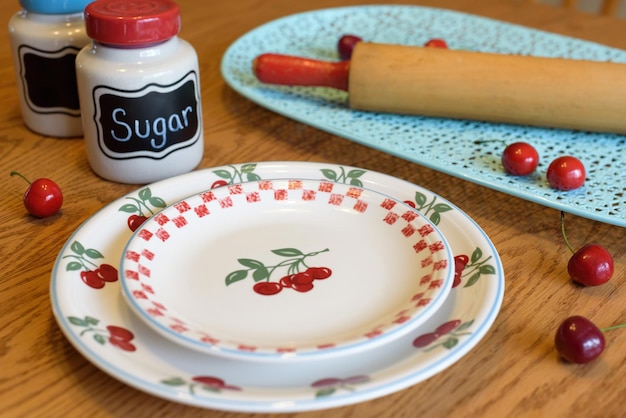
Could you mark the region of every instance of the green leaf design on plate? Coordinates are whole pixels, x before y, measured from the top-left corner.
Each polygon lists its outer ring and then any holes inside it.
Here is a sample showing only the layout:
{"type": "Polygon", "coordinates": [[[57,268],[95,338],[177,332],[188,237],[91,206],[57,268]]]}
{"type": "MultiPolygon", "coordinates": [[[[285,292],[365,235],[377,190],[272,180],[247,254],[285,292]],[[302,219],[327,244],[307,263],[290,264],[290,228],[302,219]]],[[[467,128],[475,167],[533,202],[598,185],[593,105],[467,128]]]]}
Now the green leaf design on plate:
{"type": "Polygon", "coordinates": [[[84,320],[87,325],[94,326],[98,325],[100,321],[98,319],[88,316],[86,316],[84,320]]]}
{"type": "Polygon", "coordinates": [[[125,204],[118,209],[118,210],[122,212],[129,213],[134,213],[138,210],[137,206],[136,206],[132,204],[125,204]]]}
{"type": "Polygon", "coordinates": [[[75,271],[80,270],[84,267],[83,266],[82,264],[78,262],[73,261],[69,263],[68,263],[66,267],[66,270],[69,271],[75,271]]]}
{"type": "Polygon", "coordinates": [[[469,287],[477,283],[480,278],[485,275],[493,275],[497,273],[495,266],[487,262],[492,259],[492,255],[483,259],[483,252],[478,246],[472,253],[469,264],[464,268],[463,277],[469,277],[463,287],[469,287]]]}
{"type": "Polygon", "coordinates": [[[415,192],[415,196],[414,198],[416,205],[418,209],[423,207],[427,203],[427,199],[426,195],[420,192],[415,192]]]}
{"type": "Polygon", "coordinates": [[[246,175],[246,179],[251,182],[253,181],[257,181],[262,179],[260,176],[255,173],[249,173],[247,174],[246,175]]]}
{"type": "Polygon", "coordinates": [[[255,169],[256,169],[257,165],[256,163],[250,163],[242,165],[240,169],[241,173],[248,174],[252,173],[255,169]]]}
{"type": "Polygon", "coordinates": [[[84,253],[87,257],[94,259],[104,258],[103,254],[97,250],[93,249],[86,249],[84,253]]]}
{"type": "Polygon", "coordinates": [[[71,250],[75,253],[79,255],[83,255],[85,251],[85,249],[83,245],[79,242],[78,241],[74,241],[71,245],[71,250]]]}
{"type": "Polygon", "coordinates": [[[285,257],[297,257],[302,256],[305,254],[303,252],[297,249],[293,248],[284,248],[280,249],[272,250],[271,252],[277,255],[285,257]]]}
{"type": "Polygon", "coordinates": [[[164,208],[167,206],[166,202],[162,198],[156,197],[151,197],[148,201],[153,207],[158,208],[164,208]]]}
{"type": "Polygon", "coordinates": [[[264,264],[256,260],[252,259],[251,259],[242,258],[237,260],[240,264],[251,269],[256,269],[264,267],[264,264]]]}
{"type": "Polygon", "coordinates": [[[145,189],[141,189],[138,193],[139,198],[144,201],[149,201],[152,196],[152,192],[151,192],[150,188],[143,188],[145,189]]]}
{"type": "Polygon", "coordinates": [[[330,169],[321,169],[321,171],[324,177],[332,181],[336,182],[338,177],[335,171],[330,169]]]}
{"type": "Polygon", "coordinates": [[[491,265],[484,265],[480,267],[480,273],[483,274],[496,274],[496,272],[495,267],[494,267],[491,265]]]}
{"type": "Polygon", "coordinates": [[[270,275],[269,270],[265,267],[260,267],[254,271],[252,276],[255,282],[259,282],[260,281],[269,279],[270,275]]]}
{"type": "Polygon", "coordinates": [[[80,318],[72,316],[71,316],[67,318],[69,322],[74,325],[83,327],[88,326],[88,323],[84,320],[80,318]]]}
{"type": "Polygon", "coordinates": [[[220,169],[218,170],[214,170],[213,173],[219,177],[223,179],[228,180],[232,179],[232,177],[231,173],[227,170],[220,169]]]}
{"type": "Polygon", "coordinates": [[[478,246],[473,252],[470,259],[472,264],[476,263],[477,262],[482,258],[482,250],[478,246]]]}
{"type": "Polygon", "coordinates": [[[337,390],[335,387],[330,387],[326,388],[323,388],[317,391],[316,392],[316,397],[318,398],[330,396],[334,394],[337,390]]]}
{"type": "Polygon", "coordinates": [[[173,378],[161,380],[161,383],[170,386],[175,387],[187,385],[187,382],[183,379],[179,377],[175,377],[173,378]]]}
{"type": "Polygon", "coordinates": [[[227,286],[233,283],[237,282],[246,278],[248,274],[248,270],[238,270],[232,272],[227,275],[225,280],[227,286]]]}
{"type": "Polygon", "coordinates": [[[451,349],[457,345],[459,341],[459,339],[455,337],[451,337],[444,341],[443,346],[447,349],[451,349]]]}

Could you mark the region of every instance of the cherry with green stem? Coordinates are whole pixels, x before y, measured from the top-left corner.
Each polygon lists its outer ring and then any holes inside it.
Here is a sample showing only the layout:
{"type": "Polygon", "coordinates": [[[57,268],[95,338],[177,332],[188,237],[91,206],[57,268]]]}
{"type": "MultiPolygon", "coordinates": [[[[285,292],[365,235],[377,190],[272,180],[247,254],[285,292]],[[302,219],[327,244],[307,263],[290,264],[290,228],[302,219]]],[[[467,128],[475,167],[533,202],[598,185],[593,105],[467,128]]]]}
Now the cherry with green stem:
{"type": "Polygon", "coordinates": [[[565,213],[561,210],[561,232],[566,245],[573,254],[568,263],[567,270],[572,280],[584,286],[597,286],[608,282],[611,278],[614,272],[614,263],[613,258],[607,249],[597,244],[587,244],[576,251],[569,242],[565,232],[565,213]]]}
{"type": "Polygon", "coordinates": [[[30,215],[38,218],[42,218],[54,215],[60,210],[63,202],[63,195],[59,186],[52,180],[45,178],[41,178],[37,179],[32,182],[23,175],[15,170],[10,173],[11,176],[18,176],[25,180],[29,185],[23,196],[23,202],[26,209],[30,215]]]}
{"type": "Polygon", "coordinates": [[[576,315],[569,317],[562,322],[557,330],[555,337],[555,346],[561,357],[570,363],[581,364],[588,363],[599,357],[605,348],[606,342],[604,335],[605,332],[616,329],[626,327],[626,323],[611,326],[600,329],[591,321],[584,317],[576,315]]]}

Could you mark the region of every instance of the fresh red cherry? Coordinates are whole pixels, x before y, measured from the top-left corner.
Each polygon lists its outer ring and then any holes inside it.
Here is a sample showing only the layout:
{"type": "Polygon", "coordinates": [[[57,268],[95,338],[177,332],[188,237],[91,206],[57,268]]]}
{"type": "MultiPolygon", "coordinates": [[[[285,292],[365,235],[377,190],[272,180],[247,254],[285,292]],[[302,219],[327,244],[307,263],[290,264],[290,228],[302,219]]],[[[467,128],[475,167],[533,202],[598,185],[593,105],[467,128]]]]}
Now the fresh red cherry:
{"type": "Polygon", "coordinates": [[[602,246],[595,244],[587,244],[574,253],[568,263],[567,269],[570,276],[574,281],[585,286],[595,286],[603,284],[610,280],[614,271],[614,263],[611,254],[602,246]]]}
{"type": "Polygon", "coordinates": [[[578,158],[571,156],[563,156],[555,159],[549,166],[547,172],[547,180],[552,188],[565,191],[577,189],[583,185],[586,177],[586,173],[584,165],[578,158]]]}
{"type": "Polygon", "coordinates": [[[447,49],[449,47],[448,46],[445,40],[436,38],[435,38],[428,40],[424,45],[424,47],[428,47],[437,48],[447,49]]]}
{"type": "Polygon", "coordinates": [[[346,60],[350,59],[354,48],[356,44],[362,41],[362,38],[358,37],[359,36],[351,35],[347,34],[342,36],[339,40],[337,46],[338,52],[341,60],[346,60]]]}
{"type": "Polygon", "coordinates": [[[605,338],[603,332],[598,327],[585,317],[579,316],[571,316],[561,323],[557,331],[555,338],[555,345],[557,350],[562,357],[569,362],[574,363],[587,363],[597,358],[603,351],[605,347],[605,338]]]}
{"type": "Polygon", "coordinates": [[[11,176],[18,175],[30,184],[23,196],[23,201],[28,213],[35,217],[42,218],[54,215],[60,210],[63,202],[63,196],[60,187],[52,180],[45,178],[41,178],[36,180],[31,183],[28,179],[18,172],[12,171],[11,176]]]}
{"type": "Polygon", "coordinates": [[[502,164],[507,173],[518,176],[525,176],[531,174],[536,168],[539,162],[539,155],[536,149],[531,145],[525,142],[516,142],[507,146],[504,151],[501,158],[502,164]]]}
{"type": "Polygon", "coordinates": [[[606,343],[604,333],[611,330],[626,327],[626,323],[611,326],[600,329],[592,322],[588,319],[584,317],[575,315],[568,318],[560,324],[555,336],[555,346],[562,358],[572,363],[587,363],[597,358],[604,350],[606,343]]]}
{"type": "Polygon", "coordinates": [[[573,254],[568,263],[567,269],[571,279],[580,284],[586,286],[595,286],[603,284],[607,282],[611,279],[614,272],[614,263],[613,258],[609,251],[597,244],[587,244],[575,252],[569,241],[565,232],[565,213],[561,210],[561,225],[562,235],[566,245],[573,254]]]}

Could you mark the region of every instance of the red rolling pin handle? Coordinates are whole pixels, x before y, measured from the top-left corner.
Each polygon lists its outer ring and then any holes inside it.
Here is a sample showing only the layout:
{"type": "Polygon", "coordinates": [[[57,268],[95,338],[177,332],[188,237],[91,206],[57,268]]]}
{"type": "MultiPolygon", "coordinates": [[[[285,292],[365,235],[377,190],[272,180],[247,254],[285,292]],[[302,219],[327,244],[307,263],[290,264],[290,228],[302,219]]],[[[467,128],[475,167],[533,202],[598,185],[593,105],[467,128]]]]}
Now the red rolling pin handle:
{"type": "Polygon", "coordinates": [[[254,70],[260,81],[272,84],[331,87],[349,91],[349,107],[360,110],[463,119],[617,133],[626,133],[626,64],[500,54],[360,42],[355,47],[350,61],[328,62],[274,54],[265,54],[255,59],[254,70]]]}
{"type": "Polygon", "coordinates": [[[258,56],[253,62],[253,71],[259,81],[270,84],[293,86],[306,86],[329,87],[347,91],[348,89],[348,74],[350,65],[349,61],[335,62],[330,62],[286,55],[268,53],[258,56]]]}

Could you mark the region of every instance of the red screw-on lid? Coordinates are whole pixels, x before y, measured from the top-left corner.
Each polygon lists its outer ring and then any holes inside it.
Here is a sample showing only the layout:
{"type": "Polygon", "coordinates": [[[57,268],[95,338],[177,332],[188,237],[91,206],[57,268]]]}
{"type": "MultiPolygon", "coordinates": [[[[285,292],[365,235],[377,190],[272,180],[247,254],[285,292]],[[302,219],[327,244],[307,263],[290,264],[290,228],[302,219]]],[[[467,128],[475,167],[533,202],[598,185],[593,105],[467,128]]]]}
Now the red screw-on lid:
{"type": "Polygon", "coordinates": [[[85,20],[87,35],[92,39],[102,43],[123,46],[136,46],[164,41],[177,35],[180,29],[180,13],[178,5],[170,0],[96,0],[88,5],[85,9],[85,20]]]}

